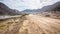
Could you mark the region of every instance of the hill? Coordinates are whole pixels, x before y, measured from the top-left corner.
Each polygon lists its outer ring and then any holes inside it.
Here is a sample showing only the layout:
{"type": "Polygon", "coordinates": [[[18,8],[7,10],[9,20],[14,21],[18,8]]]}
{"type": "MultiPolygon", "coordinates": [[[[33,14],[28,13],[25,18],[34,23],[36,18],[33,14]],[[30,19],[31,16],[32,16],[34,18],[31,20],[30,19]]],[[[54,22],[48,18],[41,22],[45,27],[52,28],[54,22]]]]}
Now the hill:
{"type": "Polygon", "coordinates": [[[11,9],[7,6],[4,4],[0,2],[0,15],[14,15],[19,14],[21,13],[17,10],[11,9]]]}

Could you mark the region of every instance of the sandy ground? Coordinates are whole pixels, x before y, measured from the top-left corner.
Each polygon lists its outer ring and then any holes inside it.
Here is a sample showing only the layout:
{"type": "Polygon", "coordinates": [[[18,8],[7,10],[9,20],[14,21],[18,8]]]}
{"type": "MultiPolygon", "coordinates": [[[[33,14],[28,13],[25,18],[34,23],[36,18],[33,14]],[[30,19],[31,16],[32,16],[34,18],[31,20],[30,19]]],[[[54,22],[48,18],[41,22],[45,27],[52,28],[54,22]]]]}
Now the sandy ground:
{"type": "Polygon", "coordinates": [[[21,34],[60,34],[60,20],[56,19],[49,18],[45,17],[37,16],[39,15],[34,15],[30,14],[30,15],[26,17],[28,19],[23,22],[23,26],[21,27],[19,31],[20,33],[21,34]]]}

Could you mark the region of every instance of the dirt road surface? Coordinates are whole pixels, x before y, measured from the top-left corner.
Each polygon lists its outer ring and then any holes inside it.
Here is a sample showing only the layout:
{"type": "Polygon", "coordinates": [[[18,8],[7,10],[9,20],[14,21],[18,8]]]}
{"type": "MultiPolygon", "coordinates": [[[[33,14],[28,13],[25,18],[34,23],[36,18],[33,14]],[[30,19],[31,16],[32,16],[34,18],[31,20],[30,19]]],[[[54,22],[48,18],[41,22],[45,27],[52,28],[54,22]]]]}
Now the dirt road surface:
{"type": "Polygon", "coordinates": [[[25,18],[27,18],[27,20],[25,20],[23,25],[20,29],[20,34],[60,34],[60,20],[56,19],[49,18],[45,17],[37,16],[39,15],[33,15],[31,14],[25,18]]]}

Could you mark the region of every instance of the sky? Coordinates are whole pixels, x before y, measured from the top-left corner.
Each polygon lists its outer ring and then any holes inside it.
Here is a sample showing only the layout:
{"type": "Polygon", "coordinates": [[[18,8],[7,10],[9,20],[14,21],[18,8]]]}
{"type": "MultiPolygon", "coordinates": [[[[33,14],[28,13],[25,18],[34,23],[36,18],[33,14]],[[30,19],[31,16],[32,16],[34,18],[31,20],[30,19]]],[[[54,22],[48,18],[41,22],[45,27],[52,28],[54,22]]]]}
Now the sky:
{"type": "Polygon", "coordinates": [[[55,3],[59,1],[60,1],[60,0],[0,0],[0,2],[1,2],[7,5],[8,7],[12,9],[16,9],[21,11],[27,9],[39,9],[45,6],[54,4],[55,3]]]}

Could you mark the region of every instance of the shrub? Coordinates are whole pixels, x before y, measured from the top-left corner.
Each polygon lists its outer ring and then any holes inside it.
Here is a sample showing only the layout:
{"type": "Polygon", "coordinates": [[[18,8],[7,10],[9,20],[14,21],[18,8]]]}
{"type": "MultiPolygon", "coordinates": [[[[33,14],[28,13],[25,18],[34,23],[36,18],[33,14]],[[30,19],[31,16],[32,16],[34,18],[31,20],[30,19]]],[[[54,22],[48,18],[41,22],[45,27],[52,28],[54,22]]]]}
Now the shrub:
{"type": "Polygon", "coordinates": [[[50,15],[45,15],[45,17],[50,17],[50,15]]]}

